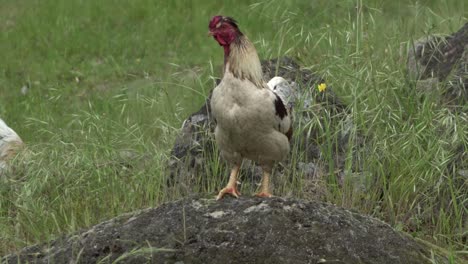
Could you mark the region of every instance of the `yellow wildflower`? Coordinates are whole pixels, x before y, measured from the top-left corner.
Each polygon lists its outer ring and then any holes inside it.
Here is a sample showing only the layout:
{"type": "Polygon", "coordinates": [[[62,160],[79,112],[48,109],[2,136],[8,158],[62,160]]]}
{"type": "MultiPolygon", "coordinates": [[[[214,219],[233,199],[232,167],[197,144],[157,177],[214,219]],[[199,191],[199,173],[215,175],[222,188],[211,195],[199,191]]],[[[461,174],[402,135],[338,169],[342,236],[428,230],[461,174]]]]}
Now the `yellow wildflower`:
{"type": "Polygon", "coordinates": [[[327,87],[326,83],[322,83],[318,85],[318,89],[320,93],[321,92],[325,91],[325,90],[327,87]]]}

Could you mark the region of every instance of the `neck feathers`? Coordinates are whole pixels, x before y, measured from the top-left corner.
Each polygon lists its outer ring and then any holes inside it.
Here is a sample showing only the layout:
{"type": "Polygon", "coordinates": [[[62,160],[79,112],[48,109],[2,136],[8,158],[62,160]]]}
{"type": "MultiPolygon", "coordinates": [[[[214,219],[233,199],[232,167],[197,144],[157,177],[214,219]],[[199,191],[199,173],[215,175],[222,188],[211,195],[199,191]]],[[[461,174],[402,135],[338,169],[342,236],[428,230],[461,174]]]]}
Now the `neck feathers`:
{"type": "Polygon", "coordinates": [[[256,50],[252,42],[245,36],[241,34],[236,40],[232,42],[227,51],[225,48],[225,71],[228,71],[232,73],[234,77],[241,79],[247,79],[259,88],[263,88],[265,86],[264,83],[262,70],[259,58],[256,50]]]}

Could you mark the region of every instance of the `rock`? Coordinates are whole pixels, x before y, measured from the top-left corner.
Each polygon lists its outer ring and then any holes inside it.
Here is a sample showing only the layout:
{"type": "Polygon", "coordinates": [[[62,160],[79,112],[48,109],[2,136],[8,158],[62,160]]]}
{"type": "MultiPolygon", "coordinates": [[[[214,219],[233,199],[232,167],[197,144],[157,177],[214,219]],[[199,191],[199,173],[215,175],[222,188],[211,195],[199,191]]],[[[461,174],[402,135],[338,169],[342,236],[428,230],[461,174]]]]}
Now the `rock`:
{"type": "Polygon", "coordinates": [[[410,76],[418,82],[416,87],[423,88],[434,89],[434,79],[440,82],[444,89],[443,98],[445,103],[455,105],[456,109],[461,108],[468,102],[468,22],[460,30],[447,37],[439,36],[432,36],[424,37],[416,41],[408,50],[408,58],[407,65],[410,76]],[[423,81],[427,79],[431,81],[423,81]]]}
{"type": "MultiPolygon", "coordinates": [[[[304,171],[304,175],[314,175],[314,178],[306,177],[304,181],[312,181],[314,184],[304,184],[304,186],[324,186],[316,184],[325,174],[321,168],[328,168],[321,146],[325,139],[320,130],[326,123],[332,129],[339,127],[341,131],[332,131],[331,134],[337,135],[333,145],[330,149],[334,152],[332,156],[337,171],[343,170],[349,143],[349,138],[355,131],[353,122],[345,104],[339,99],[330,86],[323,92],[318,91],[317,85],[325,82],[322,78],[308,70],[301,68],[292,58],[285,57],[262,62],[264,76],[267,81],[275,76],[281,76],[291,83],[289,91],[282,87],[281,94],[290,98],[287,103],[293,107],[293,126],[296,134],[291,145],[299,145],[301,153],[306,153],[300,163],[292,163],[291,159],[286,161],[276,170],[276,174],[285,174],[285,170],[304,171]],[[314,168],[314,172],[310,174],[310,169],[303,168],[314,168]]],[[[206,165],[210,164],[210,160],[218,160],[219,155],[213,137],[214,123],[210,117],[210,95],[206,102],[199,110],[188,117],[184,122],[180,133],[175,142],[172,152],[172,158],[169,165],[171,169],[170,185],[185,186],[188,194],[193,182],[206,175],[209,170],[206,165]]],[[[261,177],[261,169],[255,168],[255,164],[245,161],[243,167],[248,168],[241,171],[243,178],[258,181],[261,177]]],[[[323,195],[323,191],[314,190],[308,193],[313,193],[323,195]]],[[[356,142],[362,142],[361,136],[358,134],[356,142]]],[[[342,178],[344,173],[337,173],[337,177],[342,178]]]]}
{"type": "Polygon", "coordinates": [[[444,37],[438,36],[424,36],[413,43],[408,49],[408,59],[407,64],[410,76],[416,79],[438,78],[437,74],[431,66],[430,68],[429,62],[430,58],[426,58],[429,57],[436,52],[439,52],[438,46],[444,41],[444,37]]]}
{"type": "MultiPolygon", "coordinates": [[[[324,203],[298,200],[277,198],[266,199],[256,198],[225,199],[219,202],[210,199],[196,198],[188,198],[183,200],[164,204],[157,208],[146,209],[135,213],[126,214],[72,235],[66,236],[51,242],[26,248],[3,258],[1,263],[96,263],[100,261],[107,263],[115,262],[124,263],[364,263],[419,263],[431,263],[431,251],[424,246],[417,243],[408,236],[400,233],[381,221],[324,203]]],[[[434,259],[440,263],[449,261],[436,255],[434,259]]]]}
{"type": "MultiPolygon", "coordinates": [[[[468,111],[468,22],[461,29],[451,35],[445,37],[441,36],[432,36],[424,37],[416,41],[413,46],[409,48],[407,65],[409,74],[416,82],[416,90],[428,97],[438,98],[435,101],[443,107],[455,112],[462,120],[466,120],[468,111]]],[[[465,172],[468,168],[468,156],[463,139],[458,139],[452,143],[453,156],[448,163],[447,172],[454,172],[451,179],[451,183],[458,188],[463,189],[467,182],[465,172]]],[[[432,221],[432,216],[436,214],[441,210],[447,206],[445,199],[439,199],[439,203],[430,213],[425,221],[429,223],[432,221]]],[[[468,234],[466,231],[468,228],[468,217],[463,216],[462,220],[460,236],[464,241],[468,241],[468,234]]],[[[461,204],[465,202],[462,194],[458,202],[461,204]]],[[[444,130],[450,128],[452,124],[445,127],[438,128],[444,130]]]]}
{"type": "Polygon", "coordinates": [[[426,93],[429,95],[431,95],[440,91],[440,87],[438,78],[427,78],[429,79],[425,79],[417,81],[416,85],[416,89],[420,92],[422,93],[426,93]]]}

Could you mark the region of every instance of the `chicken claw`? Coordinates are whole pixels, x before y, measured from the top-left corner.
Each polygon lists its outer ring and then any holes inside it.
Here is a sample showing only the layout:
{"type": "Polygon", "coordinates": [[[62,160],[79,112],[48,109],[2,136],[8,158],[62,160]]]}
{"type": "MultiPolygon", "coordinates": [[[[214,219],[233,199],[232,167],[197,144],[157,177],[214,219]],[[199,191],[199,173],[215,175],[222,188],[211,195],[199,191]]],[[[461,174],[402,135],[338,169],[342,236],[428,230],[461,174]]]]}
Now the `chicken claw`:
{"type": "Polygon", "coordinates": [[[235,165],[234,165],[231,171],[229,181],[226,187],[221,190],[218,194],[216,198],[216,200],[218,200],[222,199],[225,194],[230,194],[235,197],[237,198],[240,196],[240,192],[237,189],[237,177],[240,167],[241,166],[237,164],[235,165]]]}
{"type": "Polygon", "coordinates": [[[226,186],[228,187],[223,188],[218,194],[216,198],[216,200],[219,200],[223,198],[225,194],[229,194],[237,198],[241,195],[239,191],[238,191],[236,187],[232,187],[226,186]]]}
{"type": "Polygon", "coordinates": [[[264,198],[270,198],[274,196],[271,194],[272,193],[261,191],[263,192],[260,192],[254,195],[257,197],[264,198]]]}
{"type": "Polygon", "coordinates": [[[254,196],[259,197],[266,198],[270,198],[273,196],[269,191],[271,171],[271,167],[264,167],[263,170],[263,174],[260,188],[260,192],[259,192],[254,196]]]}

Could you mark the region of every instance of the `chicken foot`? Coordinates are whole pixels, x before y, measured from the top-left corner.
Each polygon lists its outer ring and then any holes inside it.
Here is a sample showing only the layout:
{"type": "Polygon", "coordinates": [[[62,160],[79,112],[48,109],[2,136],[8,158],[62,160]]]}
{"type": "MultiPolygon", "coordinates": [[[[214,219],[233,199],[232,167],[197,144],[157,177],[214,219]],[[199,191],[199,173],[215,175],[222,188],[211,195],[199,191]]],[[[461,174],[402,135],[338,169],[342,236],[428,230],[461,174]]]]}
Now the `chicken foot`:
{"type": "Polygon", "coordinates": [[[240,167],[241,166],[236,164],[232,169],[230,175],[229,181],[225,188],[222,189],[218,194],[216,198],[216,200],[218,200],[222,199],[225,194],[229,194],[237,198],[241,195],[239,191],[237,189],[237,178],[240,167]]]}
{"type": "Polygon", "coordinates": [[[263,168],[263,174],[260,188],[260,192],[259,192],[254,196],[260,197],[269,198],[273,196],[270,192],[269,190],[271,171],[272,170],[263,168]]]}

